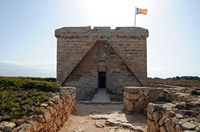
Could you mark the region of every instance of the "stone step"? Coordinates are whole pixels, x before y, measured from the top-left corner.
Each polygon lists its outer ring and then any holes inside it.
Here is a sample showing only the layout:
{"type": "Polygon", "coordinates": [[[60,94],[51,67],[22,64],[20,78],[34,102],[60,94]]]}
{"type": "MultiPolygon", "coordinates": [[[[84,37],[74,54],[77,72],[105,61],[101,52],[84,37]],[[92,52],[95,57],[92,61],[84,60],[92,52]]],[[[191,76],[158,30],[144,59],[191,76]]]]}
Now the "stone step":
{"type": "Polygon", "coordinates": [[[102,102],[98,102],[86,101],[77,101],[77,104],[95,104],[93,105],[98,104],[105,104],[103,105],[109,104],[107,105],[112,104],[122,104],[122,102],[118,101],[102,102]]]}
{"type": "Polygon", "coordinates": [[[97,93],[95,94],[92,100],[93,103],[110,103],[111,101],[110,100],[110,96],[106,91],[106,89],[98,89],[97,93]]]}

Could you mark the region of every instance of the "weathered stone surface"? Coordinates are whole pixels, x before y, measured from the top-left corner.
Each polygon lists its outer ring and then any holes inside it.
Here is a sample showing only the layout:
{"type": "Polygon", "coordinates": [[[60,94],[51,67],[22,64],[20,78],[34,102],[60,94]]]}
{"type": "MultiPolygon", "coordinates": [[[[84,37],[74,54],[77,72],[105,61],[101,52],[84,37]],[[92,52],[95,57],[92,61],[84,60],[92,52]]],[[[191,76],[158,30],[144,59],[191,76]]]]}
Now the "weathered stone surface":
{"type": "Polygon", "coordinates": [[[130,112],[134,111],[134,107],[133,102],[125,98],[124,98],[123,102],[125,110],[129,112],[130,112]]]}
{"type": "Polygon", "coordinates": [[[182,124],[182,127],[187,130],[194,130],[196,126],[196,125],[190,122],[186,122],[182,124]]]}
{"type": "MultiPolygon", "coordinates": [[[[106,83],[108,91],[114,95],[118,95],[123,93],[123,88],[126,86],[141,86],[146,84],[147,80],[147,63],[146,58],[147,54],[146,49],[146,39],[148,36],[148,30],[137,27],[119,27],[114,30],[107,27],[95,27],[93,30],[89,27],[68,27],[55,30],[55,35],[57,38],[57,78],[60,83],[64,86],[73,86],[77,87],[77,100],[90,100],[94,94],[97,87],[98,81],[98,72],[106,72],[106,83]]],[[[119,100],[122,97],[118,97],[119,100]]]]}
{"type": "Polygon", "coordinates": [[[101,128],[105,127],[105,124],[101,121],[95,121],[96,127],[101,128]]]}
{"type": "Polygon", "coordinates": [[[161,128],[160,126],[160,132],[167,132],[166,128],[164,127],[166,126],[162,126],[161,128]]]}
{"type": "Polygon", "coordinates": [[[76,90],[75,88],[64,88],[60,93],[56,93],[51,100],[52,105],[49,105],[49,103],[44,103],[40,105],[41,106],[36,109],[43,113],[39,115],[37,114],[32,114],[34,115],[27,117],[22,118],[24,119],[13,119],[13,122],[0,122],[0,131],[3,130],[1,131],[25,132],[37,132],[41,131],[48,132],[56,132],[64,123],[69,117],[71,113],[75,110],[75,106],[76,90]],[[63,110],[66,109],[66,111],[63,110]]]}
{"type": "Polygon", "coordinates": [[[152,112],[154,113],[152,114],[154,119],[157,124],[158,122],[163,116],[163,114],[159,111],[154,111],[156,112],[152,112]]]}
{"type": "Polygon", "coordinates": [[[175,129],[172,124],[170,120],[171,119],[166,119],[165,122],[165,126],[167,131],[170,132],[175,132],[175,129]]]}
{"type": "Polygon", "coordinates": [[[150,132],[156,132],[156,127],[153,121],[147,120],[147,128],[148,126],[147,131],[150,132]]]}
{"type": "MultiPolygon", "coordinates": [[[[133,107],[132,112],[138,112],[138,109],[139,110],[147,114],[147,120],[148,131],[156,132],[157,131],[175,132],[192,131],[200,131],[200,127],[198,125],[200,114],[199,109],[200,105],[200,101],[198,97],[196,96],[189,96],[189,93],[182,93],[186,91],[191,91],[190,89],[178,88],[178,90],[174,88],[170,88],[166,89],[150,87],[149,88],[143,87],[125,87],[125,88],[124,92],[128,92],[130,97],[130,98],[134,96],[139,96],[138,99],[134,100],[129,100],[129,104],[133,104],[132,109],[133,107]]],[[[124,108],[128,107],[127,103],[125,101],[124,104],[124,108]]],[[[125,95],[124,98],[126,98],[125,95]]]]}
{"type": "Polygon", "coordinates": [[[124,93],[124,97],[128,100],[137,100],[139,98],[139,94],[131,94],[125,91],[124,93]]]}
{"type": "Polygon", "coordinates": [[[6,131],[10,131],[17,125],[15,123],[11,122],[4,121],[0,123],[0,130],[6,131]]]}

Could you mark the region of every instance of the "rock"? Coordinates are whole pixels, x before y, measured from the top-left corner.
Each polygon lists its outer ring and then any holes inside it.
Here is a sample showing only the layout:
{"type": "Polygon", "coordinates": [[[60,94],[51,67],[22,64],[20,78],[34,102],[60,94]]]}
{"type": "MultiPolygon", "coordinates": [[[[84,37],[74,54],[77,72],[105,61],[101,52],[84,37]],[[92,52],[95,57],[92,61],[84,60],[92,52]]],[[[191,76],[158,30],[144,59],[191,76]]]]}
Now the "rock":
{"type": "Polygon", "coordinates": [[[146,97],[143,96],[139,97],[138,101],[141,102],[142,102],[146,99],[144,98],[146,97]]]}
{"type": "Polygon", "coordinates": [[[197,131],[198,132],[200,131],[200,125],[194,129],[197,131]]]}
{"type": "Polygon", "coordinates": [[[163,126],[165,121],[167,118],[167,116],[165,114],[159,121],[159,123],[158,121],[159,126],[163,126]]]}
{"type": "Polygon", "coordinates": [[[167,132],[165,126],[161,126],[163,127],[160,127],[160,132],[167,132]]]}
{"type": "Polygon", "coordinates": [[[192,119],[188,118],[183,118],[185,119],[181,119],[177,122],[181,125],[186,122],[188,122],[192,119]]]}
{"type": "Polygon", "coordinates": [[[175,112],[173,111],[169,111],[168,110],[167,115],[169,118],[173,118],[175,116],[175,112]]]}
{"type": "Polygon", "coordinates": [[[61,126],[62,123],[60,118],[58,116],[55,120],[56,126],[59,126],[57,127],[61,126]]]}
{"type": "Polygon", "coordinates": [[[116,118],[118,117],[114,116],[112,117],[108,119],[107,119],[105,124],[108,126],[115,126],[124,128],[128,128],[134,131],[139,132],[143,132],[143,128],[142,128],[138,126],[134,126],[130,123],[126,121],[123,120],[125,119],[116,118]]]}
{"type": "Polygon", "coordinates": [[[86,129],[82,126],[80,127],[79,127],[72,132],[86,132],[84,130],[86,129]]]}
{"type": "Polygon", "coordinates": [[[158,111],[154,111],[156,112],[153,112],[153,117],[156,123],[158,123],[159,120],[163,117],[162,112],[158,111]]]}
{"type": "Polygon", "coordinates": [[[48,105],[54,107],[55,104],[54,103],[51,99],[49,102],[48,100],[48,105]]]}
{"type": "Polygon", "coordinates": [[[182,124],[182,127],[187,130],[191,130],[195,129],[196,125],[190,122],[186,122],[182,124]]]}
{"type": "Polygon", "coordinates": [[[96,127],[101,128],[105,127],[105,124],[101,121],[95,121],[96,127]]]}
{"type": "Polygon", "coordinates": [[[124,92],[124,97],[129,100],[137,100],[139,98],[139,94],[131,94],[127,92],[124,92]]]}
{"type": "Polygon", "coordinates": [[[183,131],[181,127],[179,126],[181,125],[176,125],[175,128],[176,132],[182,132],[183,131]]]}
{"type": "Polygon", "coordinates": [[[124,97],[123,104],[126,111],[130,112],[134,111],[134,107],[133,102],[128,100],[125,98],[124,97]]]}
{"type": "Polygon", "coordinates": [[[124,89],[125,89],[124,92],[127,92],[133,94],[139,94],[139,89],[142,87],[130,87],[126,86],[124,89]]]}
{"type": "Polygon", "coordinates": [[[53,97],[53,101],[57,104],[60,100],[60,99],[59,95],[57,95],[53,97]]]}
{"type": "Polygon", "coordinates": [[[156,127],[153,121],[147,120],[147,132],[156,132],[156,127]]]}
{"type": "Polygon", "coordinates": [[[43,124],[39,122],[34,121],[30,121],[31,126],[33,129],[34,130],[37,132],[39,131],[43,128],[43,124]]]}
{"type": "Polygon", "coordinates": [[[49,107],[48,105],[47,110],[50,112],[51,116],[56,117],[58,112],[56,111],[54,107],[50,106],[49,107]]]}
{"type": "Polygon", "coordinates": [[[173,127],[171,122],[170,119],[166,119],[165,122],[165,124],[167,132],[175,132],[175,128],[173,127]]]}
{"type": "Polygon", "coordinates": [[[39,105],[42,107],[46,107],[45,108],[49,105],[47,103],[43,103],[39,105]]]}
{"type": "Polygon", "coordinates": [[[33,128],[31,124],[22,124],[22,125],[15,129],[14,128],[14,132],[16,131],[19,132],[35,132],[36,130],[35,131],[34,126],[33,128]]]}
{"type": "Polygon", "coordinates": [[[186,102],[189,97],[189,95],[185,93],[182,93],[178,92],[176,93],[175,94],[175,99],[173,100],[181,102],[186,102]]]}
{"type": "Polygon", "coordinates": [[[135,106],[135,111],[137,112],[141,112],[145,110],[145,102],[142,102],[138,101],[136,102],[134,108],[135,106]]]}
{"type": "Polygon", "coordinates": [[[143,90],[139,90],[139,96],[142,96],[143,94],[143,90]]]}
{"type": "Polygon", "coordinates": [[[164,92],[165,91],[160,91],[159,93],[159,97],[162,98],[164,98],[165,97],[164,92]]]}
{"type": "Polygon", "coordinates": [[[11,122],[4,121],[0,123],[0,130],[6,131],[10,131],[17,125],[15,123],[11,122]]]}
{"type": "Polygon", "coordinates": [[[151,120],[153,120],[153,116],[148,112],[147,113],[147,118],[151,120]]]}
{"type": "Polygon", "coordinates": [[[159,94],[157,90],[151,90],[149,94],[150,99],[156,100],[155,99],[159,98],[159,94]]]}
{"type": "Polygon", "coordinates": [[[175,106],[174,104],[170,103],[165,103],[161,106],[167,111],[172,111],[175,106]]]}
{"type": "Polygon", "coordinates": [[[181,114],[175,114],[176,118],[178,119],[182,119],[183,117],[183,115],[181,114]]]}
{"type": "Polygon", "coordinates": [[[107,119],[111,116],[110,115],[104,114],[105,115],[101,114],[103,115],[89,115],[89,117],[96,120],[97,119],[107,119]]]}
{"type": "Polygon", "coordinates": [[[151,103],[149,103],[147,107],[147,111],[151,114],[154,112],[155,108],[155,104],[151,103]]]}
{"type": "Polygon", "coordinates": [[[149,89],[146,89],[144,90],[144,94],[147,98],[150,91],[149,89]]]}
{"type": "Polygon", "coordinates": [[[32,118],[33,120],[41,123],[45,123],[45,119],[44,119],[43,115],[33,115],[32,118]]]}
{"type": "Polygon", "coordinates": [[[41,111],[43,112],[43,116],[44,116],[46,122],[50,122],[52,120],[51,115],[51,113],[46,109],[42,109],[41,111]]]}

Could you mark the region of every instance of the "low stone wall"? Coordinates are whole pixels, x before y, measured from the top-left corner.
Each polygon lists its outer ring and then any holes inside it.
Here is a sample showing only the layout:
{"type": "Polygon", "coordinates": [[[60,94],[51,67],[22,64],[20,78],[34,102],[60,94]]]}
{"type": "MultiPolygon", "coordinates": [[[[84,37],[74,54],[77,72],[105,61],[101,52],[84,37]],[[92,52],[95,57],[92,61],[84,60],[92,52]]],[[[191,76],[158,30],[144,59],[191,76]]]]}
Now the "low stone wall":
{"type": "Polygon", "coordinates": [[[143,113],[147,115],[147,125],[148,129],[147,132],[180,132],[184,131],[200,132],[200,99],[198,95],[194,95],[191,93],[194,93],[195,89],[189,88],[169,88],[141,87],[125,87],[124,92],[124,99],[123,105],[124,103],[124,109],[129,112],[145,112],[143,113]]]}
{"type": "Polygon", "coordinates": [[[190,94],[186,92],[188,92],[188,91],[182,88],[174,90],[174,88],[170,88],[154,87],[126,87],[124,88],[123,99],[124,109],[129,112],[142,112],[146,113],[146,110],[148,103],[157,101],[172,102],[188,102],[191,100],[187,100],[190,98],[190,94]]]}
{"type": "Polygon", "coordinates": [[[124,109],[129,112],[141,112],[141,111],[146,113],[146,109],[149,102],[159,101],[170,100],[170,98],[168,92],[163,90],[164,89],[159,88],[141,87],[125,87],[124,92],[124,100],[123,98],[124,109]]]}
{"type": "Polygon", "coordinates": [[[176,104],[168,103],[149,103],[147,109],[147,120],[148,132],[193,132],[200,132],[200,112],[196,109],[199,109],[200,107],[200,102],[195,102],[193,103],[180,103],[176,104]]]}
{"type": "Polygon", "coordinates": [[[55,94],[49,101],[40,105],[40,107],[38,107],[38,111],[40,111],[40,113],[27,117],[22,118],[24,119],[19,119],[13,120],[10,122],[1,122],[0,124],[1,130],[6,131],[11,131],[18,132],[16,131],[25,132],[36,132],[40,131],[51,132],[55,132],[59,130],[59,129],[69,117],[71,113],[75,110],[76,94],[76,89],[73,87],[63,87],[60,93],[55,94]]]}

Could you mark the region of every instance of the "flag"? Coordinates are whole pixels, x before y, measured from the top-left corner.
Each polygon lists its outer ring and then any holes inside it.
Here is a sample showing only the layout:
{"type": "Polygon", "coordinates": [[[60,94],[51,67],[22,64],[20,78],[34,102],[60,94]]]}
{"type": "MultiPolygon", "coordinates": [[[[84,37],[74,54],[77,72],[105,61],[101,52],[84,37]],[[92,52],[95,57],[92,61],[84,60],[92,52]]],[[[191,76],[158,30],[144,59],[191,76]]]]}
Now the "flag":
{"type": "Polygon", "coordinates": [[[147,9],[135,8],[136,14],[140,14],[147,15],[148,10],[147,9]]]}

